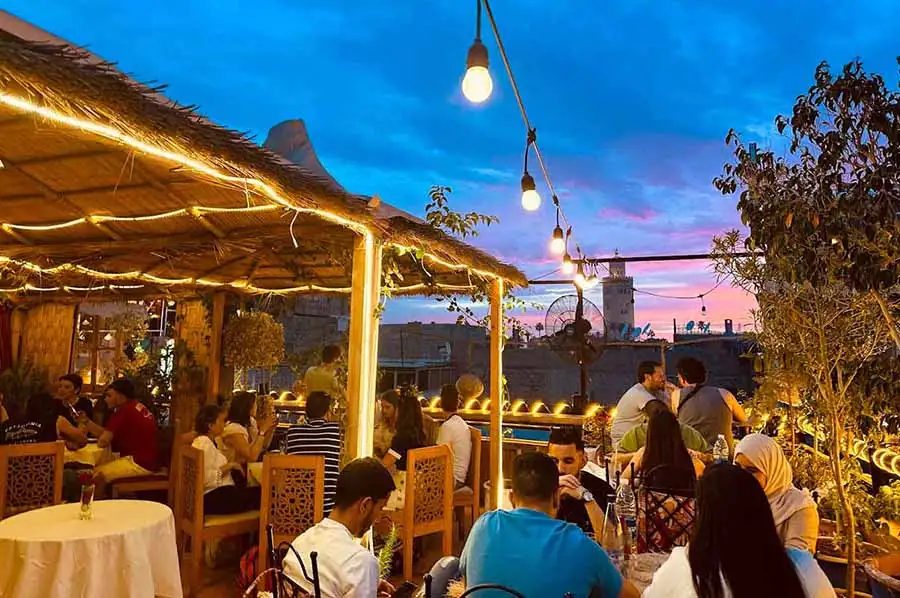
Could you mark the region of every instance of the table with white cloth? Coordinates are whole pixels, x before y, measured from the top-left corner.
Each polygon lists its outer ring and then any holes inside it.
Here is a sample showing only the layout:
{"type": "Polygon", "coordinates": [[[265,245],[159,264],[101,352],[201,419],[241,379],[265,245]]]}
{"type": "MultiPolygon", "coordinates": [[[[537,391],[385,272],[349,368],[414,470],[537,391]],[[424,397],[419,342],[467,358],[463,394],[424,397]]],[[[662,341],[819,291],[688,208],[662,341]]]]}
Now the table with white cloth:
{"type": "Polygon", "coordinates": [[[0,521],[0,596],[20,598],[183,598],[173,513],[167,506],[153,502],[129,500],[96,501],[93,505],[93,520],[79,519],[80,504],[76,503],[53,506],[20,514],[0,521]]]}
{"type": "Polygon", "coordinates": [[[64,463],[79,463],[95,467],[113,459],[109,446],[101,449],[96,442],[92,442],[77,450],[72,450],[66,449],[64,455],[64,463]]]}

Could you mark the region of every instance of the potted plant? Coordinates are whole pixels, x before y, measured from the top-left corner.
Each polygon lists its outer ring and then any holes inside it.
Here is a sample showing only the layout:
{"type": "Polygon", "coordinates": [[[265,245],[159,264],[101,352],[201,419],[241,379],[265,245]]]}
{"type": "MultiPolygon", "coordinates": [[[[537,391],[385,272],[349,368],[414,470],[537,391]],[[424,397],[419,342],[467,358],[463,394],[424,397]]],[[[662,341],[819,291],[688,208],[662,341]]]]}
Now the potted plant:
{"type": "Polygon", "coordinates": [[[223,338],[223,355],[226,365],[232,366],[240,373],[241,387],[246,385],[246,371],[251,368],[274,368],[279,365],[284,357],[284,327],[268,313],[258,311],[251,312],[238,312],[225,326],[223,338]]]}

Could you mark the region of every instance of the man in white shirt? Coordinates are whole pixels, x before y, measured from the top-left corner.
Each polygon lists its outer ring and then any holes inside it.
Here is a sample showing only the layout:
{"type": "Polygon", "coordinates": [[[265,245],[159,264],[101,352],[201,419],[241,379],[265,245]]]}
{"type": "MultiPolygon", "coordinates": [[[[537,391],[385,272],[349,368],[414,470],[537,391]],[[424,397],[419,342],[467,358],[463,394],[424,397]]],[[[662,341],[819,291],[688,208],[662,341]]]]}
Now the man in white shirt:
{"type": "Polygon", "coordinates": [[[371,458],[353,460],[340,472],[335,493],[335,506],[328,517],[296,538],[291,544],[296,551],[289,551],[283,562],[284,573],[306,592],[313,596],[313,588],[298,560],[299,554],[307,575],[312,576],[311,553],[316,552],[321,594],[323,598],[373,598],[392,595],[394,589],[390,584],[380,579],[378,561],[374,554],[362,546],[359,540],[379,518],[395,485],[391,475],[379,460],[371,458]]]}
{"type": "Polygon", "coordinates": [[[460,401],[458,389],[453,385],[448,384],[443,386],[441,390],[441,407],[448,417],[440,427],[437,438],[437,444],[450,446],[453,457],[453,471],[456,489],[462,488],[466,482],[472,451],[472,439],[469,426],[457,412],[460,401]]]}
{"type": "Polygon", "coordinates": [[[617,406],[611,427],[611,436],[613,447],[617,450],[619,442],[632,428],[643,423],[644,419],[643,409],[650,400],[665,400],[666,377],[661,364],[653,361],[644,361],[639,364],[637,372],[637,383],[624,393],[617,406]]]}

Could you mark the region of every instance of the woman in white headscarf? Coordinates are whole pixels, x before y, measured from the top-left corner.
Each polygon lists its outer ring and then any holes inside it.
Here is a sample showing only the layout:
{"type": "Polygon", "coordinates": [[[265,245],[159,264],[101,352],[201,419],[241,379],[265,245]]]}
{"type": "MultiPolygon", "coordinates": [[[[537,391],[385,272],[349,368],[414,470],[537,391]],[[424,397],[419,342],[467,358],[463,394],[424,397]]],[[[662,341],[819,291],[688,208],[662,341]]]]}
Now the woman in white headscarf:
{"type": "Polygon", "coordinates": [[[779,535],[785,547],[796,548],[814,553],[818,536],[819,520],[816,504],[807,492],[799,490],[793,486],[793,474],[791,466],[780,447],[773,438],[760,434],[750,434],[743,438],[738,444],[735,450],[735,464],[752,474],[761,485],[768,499],[779,535]]]}

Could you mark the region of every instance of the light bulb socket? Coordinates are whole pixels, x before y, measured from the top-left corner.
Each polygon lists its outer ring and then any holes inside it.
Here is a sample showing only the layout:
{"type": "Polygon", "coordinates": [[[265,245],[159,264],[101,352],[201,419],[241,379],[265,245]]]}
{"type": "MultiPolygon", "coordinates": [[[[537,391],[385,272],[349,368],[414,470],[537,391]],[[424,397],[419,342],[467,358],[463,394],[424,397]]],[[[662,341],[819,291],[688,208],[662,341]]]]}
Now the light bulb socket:
{"type": "Polygon", "coordinates": [[[564,241],[564,234],[562,228],[558,225],[554,228],[552,237],[555,241],[556,240],[564,241]]]}
{"type": "Polygon", "coordinates": [[[536,184],[534,178],[526,171],[523,175],[521,181],[521,189],[523,193],[536,190],[536,184]]]}
{"type": "Polygon", "coordinates": [[[563,258],[563,263],[566,264],[572,264],[572,260],[570,254],[566,251],[563,258]]]}
{"type": "Polygon", "coordinates": [[[489,64],[487,48],[480,39],[475,39],[468,51],[466,62],[466,68],[479,67],[488,68],[489,64]]]}

